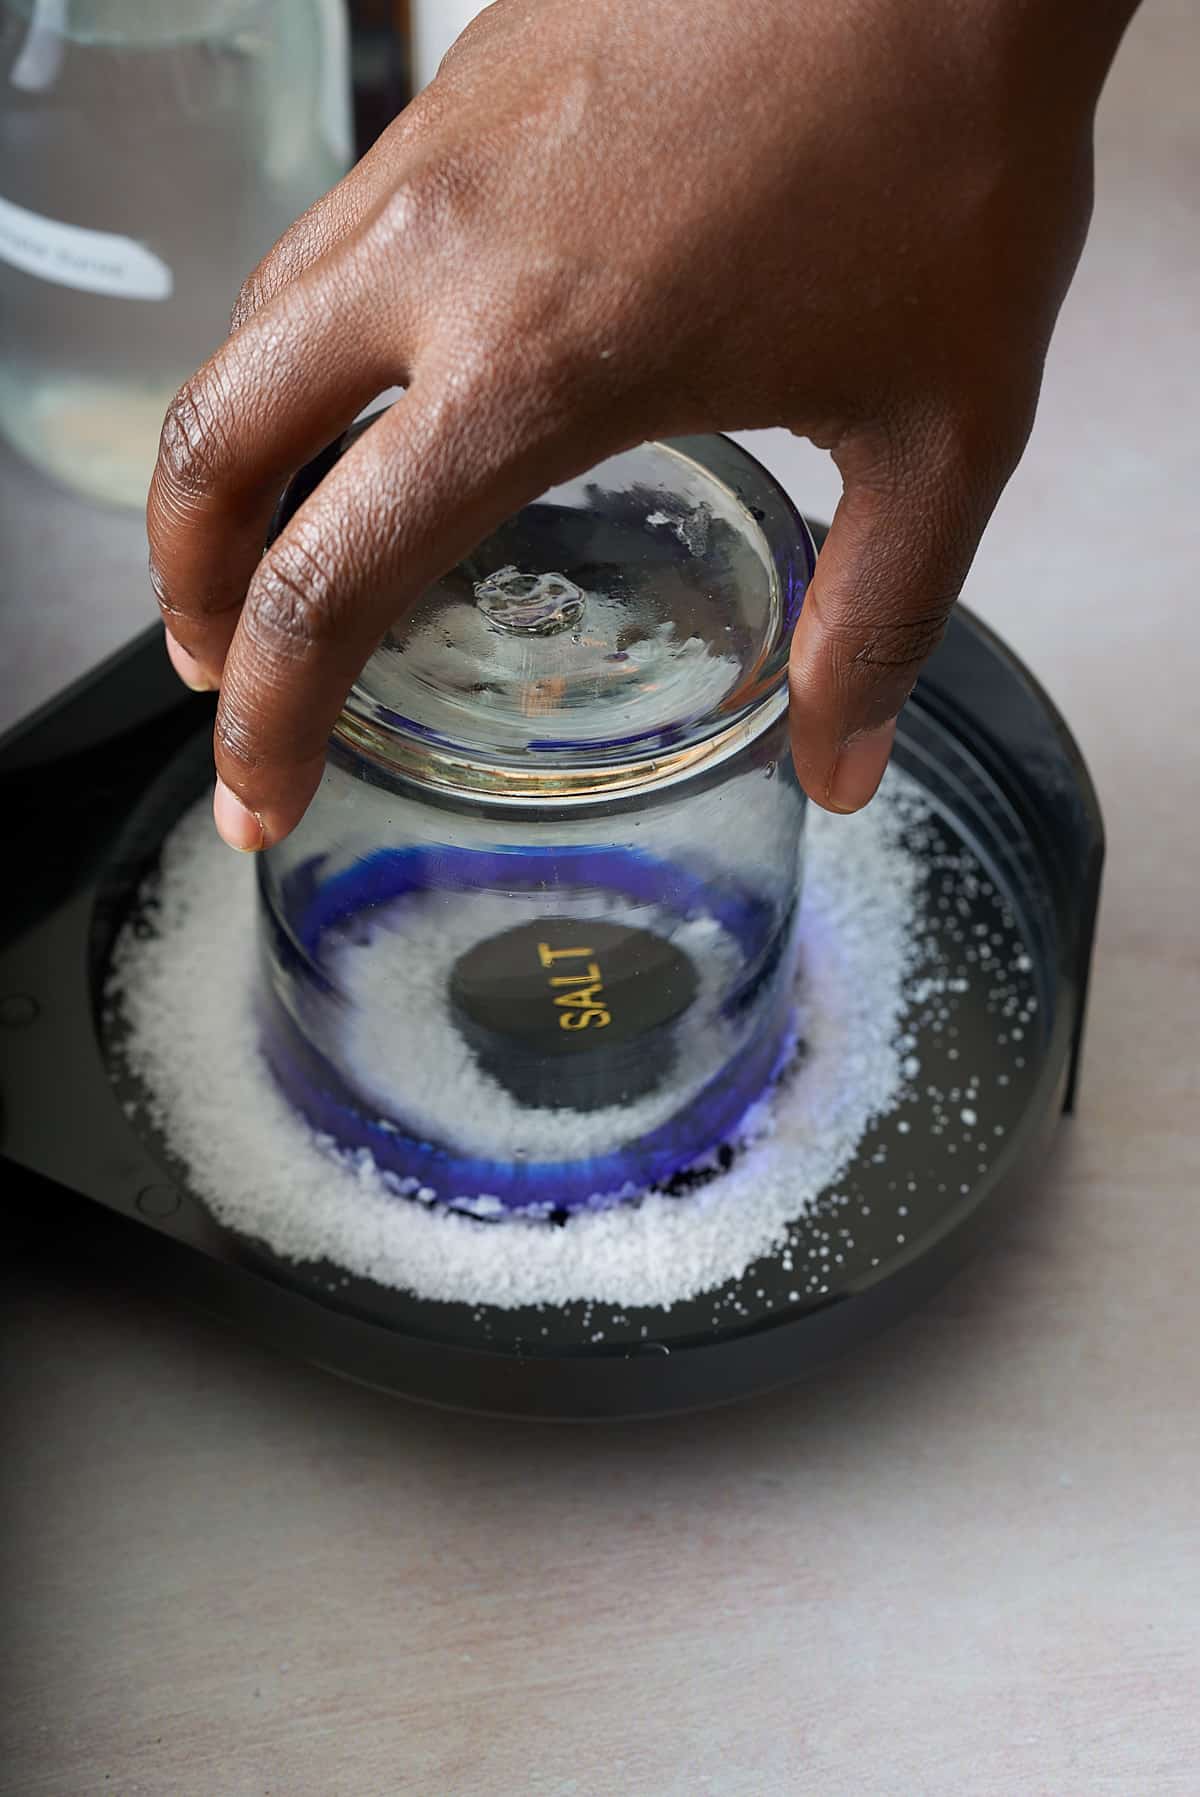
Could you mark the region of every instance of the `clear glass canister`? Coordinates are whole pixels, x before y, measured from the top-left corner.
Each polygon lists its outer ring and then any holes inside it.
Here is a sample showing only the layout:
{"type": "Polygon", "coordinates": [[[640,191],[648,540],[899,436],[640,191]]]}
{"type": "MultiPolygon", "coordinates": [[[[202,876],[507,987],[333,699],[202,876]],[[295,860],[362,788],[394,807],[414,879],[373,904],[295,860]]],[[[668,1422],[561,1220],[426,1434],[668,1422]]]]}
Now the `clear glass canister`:
{"type": "MultiPolygon", "coordinates": [[[[546,494],[505,524],[399,619],[358,680],[334,734],[323,784],[299,829],[260,859],[263,1050],[279,1084],[314,1128],[348,1151],[367,1150],[398,1194],[487,1216],[550,1215],[611,1204],[709,1169],[738,1134],[791,1053],[804,800],[787,753],[787,649],[815,558],[809,533],[786,496],[749,454],[722,437],[645,444],[546,494]]],[[[313,482],[295,482],[281,521],[313,482]]]]}
{"type": "Polygon", "coordinates": [[[291,222],[342,175],[351,157],[349,60],[344,0],[0,0],[0,430],[35,466],[96,500],[143,508],[165,409],[178,386],[223,340],[239,285],[291,222]]]}

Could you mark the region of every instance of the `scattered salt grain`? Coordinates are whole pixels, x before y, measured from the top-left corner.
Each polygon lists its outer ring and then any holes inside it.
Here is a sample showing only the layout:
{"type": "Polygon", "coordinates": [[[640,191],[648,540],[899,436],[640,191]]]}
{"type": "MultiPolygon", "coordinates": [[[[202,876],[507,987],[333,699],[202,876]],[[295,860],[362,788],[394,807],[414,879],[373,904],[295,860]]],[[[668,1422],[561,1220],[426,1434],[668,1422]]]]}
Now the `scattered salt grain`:
{"type": "Polygon", "coordinates": [[[907,839],[928,813],[916,783],[893,770],[875,804],[852,818],[812,811],[801,925],[805,976],[798,992],[798,1023],[806,1055],[769,1104],[773,1129],[760,1129],[726,1170],[682,1198],[655,1193],[611,1210],[572,1216],[564,1227],[518,1218],[485,1223],[391,1191],[367,1154],[346,1159],[310,1131],[279,1092],[260,1058],[252,1002],[256,979],[255,885],[252,864],[225,851],[213,833],[206,802],[187,814],[164,845],[152,930],[129,928],[118,945],[111,993],[126,1023],[125,1058],[147,1095],[151,1117],[189,1173],[190,1186],[223,1225],[293,1261],[327,1260],[344,1270],[432,1299],[504,1307],[589,1300],[663,1308],[725,1283],[783,1244],[789,1222],[807,1211],[848,1167],[866,1130],[896,1105],[904,1086],[903,1024],[910,1002],[928,1002],[939,982],[918,979],[921,950],[913,926],[921,862],[907,839]]]}

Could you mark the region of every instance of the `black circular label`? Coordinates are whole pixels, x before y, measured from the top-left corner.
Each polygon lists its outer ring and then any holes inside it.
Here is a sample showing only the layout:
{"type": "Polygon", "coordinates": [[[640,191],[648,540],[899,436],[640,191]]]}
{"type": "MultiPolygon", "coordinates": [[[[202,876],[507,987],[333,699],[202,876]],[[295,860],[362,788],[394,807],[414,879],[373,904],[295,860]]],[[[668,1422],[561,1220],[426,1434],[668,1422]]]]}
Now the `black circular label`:
{"type": "Polygon", "coordinates": [[[521,925],[481,942],[458,959],[450,975],[450,997],[458,1025],[485,1068],[526,1103],[550,1107],[589,1109],[639,1096],[659,1083],[671,1063],[673,1026],[691,1004],[697,991],[697,972],[687,956],[657,934],[634,926],[561,917],[521,925]]]}

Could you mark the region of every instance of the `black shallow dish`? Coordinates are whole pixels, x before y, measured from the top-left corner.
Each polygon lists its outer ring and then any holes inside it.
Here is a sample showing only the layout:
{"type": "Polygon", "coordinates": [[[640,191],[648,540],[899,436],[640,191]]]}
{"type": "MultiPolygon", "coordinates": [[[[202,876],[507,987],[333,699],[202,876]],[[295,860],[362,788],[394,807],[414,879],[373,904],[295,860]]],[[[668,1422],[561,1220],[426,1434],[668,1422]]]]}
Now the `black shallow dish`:
{"type": "Polygon", "coordinates": [[[964,941],[984,926],[1000,949],[1023,948],[1037,1017],[1016,1044],[980,984],[921,1032],[922,1079],[950,1087],[959,1067],[980,1070],[990,1090],[986,1137],[940,1128],[928,1099],[910,1101],[903,1138],[888,1132],[888,1162],[873,1161],[874,1132],[837,1192],[793,1228],[789,1266],[777,1255],[720,1291],[661,1312],[584,1305],[517,1312],[425,1302],[323,1266],[294,1267],[219,1227],[192,1194],[160,1142],[130,1122],[97,1002],[111,945],[165,833],[209,778],[208,700],[181,696],[153,630],[0,743],[0,786],[14,875],[0,905],[0,1151],[9,1164],[5,1190],[12,1211],[64,1231],[290,1353],[405,1396],[474,1410],[564,1418],[650,1414],[724,1402],[797,1376],[897,1319],[943,1282],[1038,1164],[1058,1112],[1073,1101],[1103,851],[1103,831],[1094,792],[1073,739],[1032,677],[976,619],[958,614],[906,713],[897,758],[924,786],[939,814],[921,925],[964,941]],[[965,896],[938,860],[966,843],[983,864],[988,879],[965,896]]]}

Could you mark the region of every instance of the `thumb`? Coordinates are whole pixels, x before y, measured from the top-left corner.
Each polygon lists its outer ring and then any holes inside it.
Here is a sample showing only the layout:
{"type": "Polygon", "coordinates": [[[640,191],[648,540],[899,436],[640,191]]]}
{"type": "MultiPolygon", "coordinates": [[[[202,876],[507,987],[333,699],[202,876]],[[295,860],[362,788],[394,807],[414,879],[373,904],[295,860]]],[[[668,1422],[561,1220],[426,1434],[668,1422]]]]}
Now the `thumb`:
{"type": "Polygon", "coordinates": [[[895,736],[897,717],[923,665],[940,640],[991,508],[966,502],[963,480],[947,479],[943,468],[881,478],[876,465],[869,480],[856,473],[852,457],[840,459],[846,486],[820,555],[793,637],[789,669],[792,752],[798,778],[813,801],[835,812],[856,812],[873,797],[885,771],[895,736]]]}

